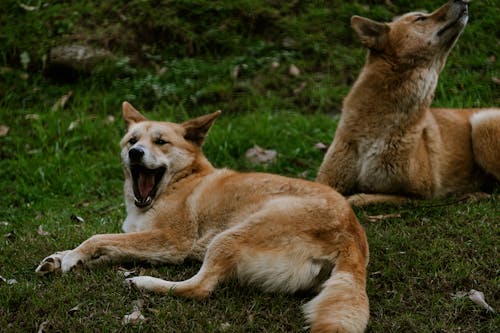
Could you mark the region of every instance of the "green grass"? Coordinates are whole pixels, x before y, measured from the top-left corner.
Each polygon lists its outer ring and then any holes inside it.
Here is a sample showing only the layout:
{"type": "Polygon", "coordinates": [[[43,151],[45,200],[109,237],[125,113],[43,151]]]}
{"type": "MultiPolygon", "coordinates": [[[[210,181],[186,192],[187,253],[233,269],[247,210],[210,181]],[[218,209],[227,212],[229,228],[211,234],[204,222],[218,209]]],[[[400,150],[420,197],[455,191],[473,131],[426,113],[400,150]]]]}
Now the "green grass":
{"type": "MultiPolygon", "coordinates": [[[[318,142],[329,143],[333,137],[341,102],[363,64],[365,54],[347,24],[354,13],[382,20],[415,8],[411,1],[393,1],[395,7],[387,7],[384,1],[330,2],[298,1],[286,3],[253,0],[211,3],[206,1],[160,2],[123,1],[23,2],[39,9],[27,11],[11,0],[0,2],[0,41],[0,122],[11,129],[0,141],[0,223],[0,244],[0,276],[19,282],[12,285],[0,283],[0,331],[17,332],[35,331],[47,320],[50,331],[110,331],[207,332],[298,332],[305,326],[300,308],[312,295],[271,295],[230,281],[220,287],[208,300],[195,301],[143,293],[124,287],[116,265],[73,274],[39,277],[33,271],[42,258],[56,251],[72,248],[95,233],[119,232],[125,213],[118,142],[124,132],[119,104],[127,99],[153,119],[178,121],[220,109],[224,112],[210,133],[204,151],[214,165],[243,171],[256,170],[314,179],[323,154],[313,146],[318,142]],[[46,55],[50,47],[72,39],[111,49],[118,59],[101,65],[92,73],[63,79],[51,73],[46,55]],[[278,152],[278,160],[270,166],[250,165],[242,155],[255,144],[278,152]],[[143,313],[148,320],[136,327],[121,325],[122,316],[132,312],[134,300],[144,300],[143,313]],[[74,93],[63,110],[52,111],[53,104],[70,90],[74,93]],[[300,77],[289,76],[288,67],[293,63],[301,69],[300,77]],[[237,80],[230,76],[237,65],[241,66],[237,80]],[[71,216],[81,216],[86,222],[77,224],[71,216]],[[31,60],[24,67],[21,61],[22,53],[31,60]],[[50,235],[38,235],[39,225],[50,235]],[[279,68],[271,68],[271,62],[279,62],[279,68]]],[[[500,316],[487,313],[467,299],[454,300],[449,294],[474,289],[485,292],[486,301],[498,311],[500,295],[498,248],[500,214],[499,191],[489,199],[478,202],[427,201],[398,208],[384,206],[355,210],[369,237],[371,253],[368,286],[371,309],[369,332],[496,332],[500,326],[500,316]],[[371,223],[366,216],[400,212],[401,217],[371,223]]],[[[494,1],[472,2],[470,23],[454,50],[440,80],[434,105],[454,107],[499,105],[499,88],[491,78],[499,77],[498,22],[500,10],[494,1]]],[[[200,263],[190,262],[177,266],[151,266],[138,263],[127,267],[167,279],[180,280],[194,275],[200,263]]],[[[442,1],[419,1],[419,7],[431,10],[442,1]]]]}

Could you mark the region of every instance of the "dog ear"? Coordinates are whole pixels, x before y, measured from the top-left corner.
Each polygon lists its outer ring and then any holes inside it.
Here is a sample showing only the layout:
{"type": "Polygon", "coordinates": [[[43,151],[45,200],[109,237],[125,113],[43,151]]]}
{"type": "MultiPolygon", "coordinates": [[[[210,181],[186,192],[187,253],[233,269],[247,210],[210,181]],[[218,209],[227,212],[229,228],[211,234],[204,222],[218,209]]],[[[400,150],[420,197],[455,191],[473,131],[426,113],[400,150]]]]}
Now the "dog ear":
{"type": "Polygon", "coordinates": [[[185,122],[182,125],[185,129],[184,139],[194,142],[197,145],[201,147],[209,130],[213,124],[215,120],[221,113],[220,110],[213,113],[195,118],[185,122]]]}
{"type": "Polygon", "coordinates": [[[351,19],[351,25],[354,30],[357,34],[361,41],[363,45],[370,49],[383,50],[385,46],[387,38],[388,33],[390,28],[387,24],[371,20],[370,19],[358,16],[352,16],[351,19]]]}
{"type": "Polygon", "coordinates": [[[138,111],[129,103],[125,101],[122,104],[122,111],[123,117],[128,127],[135,123],[148,120],[145,116],[144,116],[138,111]]]}

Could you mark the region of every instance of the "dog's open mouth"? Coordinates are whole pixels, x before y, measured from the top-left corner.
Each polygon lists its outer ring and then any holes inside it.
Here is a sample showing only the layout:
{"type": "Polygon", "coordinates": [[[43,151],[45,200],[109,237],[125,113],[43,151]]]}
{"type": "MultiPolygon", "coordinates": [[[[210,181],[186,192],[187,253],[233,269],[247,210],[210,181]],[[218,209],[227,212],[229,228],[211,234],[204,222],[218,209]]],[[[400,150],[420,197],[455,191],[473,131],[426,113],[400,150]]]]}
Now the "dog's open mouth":
{"type": "Polygon", "coordinates": [[[132,165],[130,168],[133,181],[133,188],[135,200],[135,205],[140,208],[146,207],[150,205],[155,197],[158,189],[158,186],[162,178],[165,173],[166,169],[165,167],[161,167],[156,169],[149,169],[141,165],[132,165]]]}

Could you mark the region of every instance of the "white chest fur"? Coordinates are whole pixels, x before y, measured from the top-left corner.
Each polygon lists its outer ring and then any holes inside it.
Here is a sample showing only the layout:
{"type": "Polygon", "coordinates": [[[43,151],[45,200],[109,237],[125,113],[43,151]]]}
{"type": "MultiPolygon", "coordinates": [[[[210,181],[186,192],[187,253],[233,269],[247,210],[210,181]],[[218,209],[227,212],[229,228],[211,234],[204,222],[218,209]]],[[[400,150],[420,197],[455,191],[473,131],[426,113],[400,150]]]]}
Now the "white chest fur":
{"type": "Polygon", "coordinates": [[[393,162],[389,156],[394,155],[394,150],[384,137],[372,140],[361,140],[359,144],[359,148],[358,152],[360,157],[358,161],[358,181],[361,188],[365,188],[376,189],[380,191],[385,190],[385,187],[391,187],[398,177],[398,171],[391,162],[393,162]]]}
{"type": "Polygon", "coordinates": [[[122,225],[122,230],[126,233],[133,232],[137,232],[149,230],[152,228],[152,220],[147,212],[148,211],[144,212],[140,210],[133,204],[127,204],[127,216],[122,225]]]}

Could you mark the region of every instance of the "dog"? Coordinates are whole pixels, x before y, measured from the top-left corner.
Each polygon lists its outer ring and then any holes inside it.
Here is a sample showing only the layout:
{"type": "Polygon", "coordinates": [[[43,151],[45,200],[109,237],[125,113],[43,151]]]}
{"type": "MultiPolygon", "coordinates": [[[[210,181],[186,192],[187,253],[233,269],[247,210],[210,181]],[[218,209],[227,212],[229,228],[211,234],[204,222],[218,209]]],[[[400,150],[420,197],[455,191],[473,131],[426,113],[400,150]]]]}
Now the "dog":
{"type": "Polygon", "coordinates": [[[123,234],[102,234],[91,237],[73,250],[58,252],[44,259],[35,271],[42,274],[57,271],[68,272],[78,267],[92,267],[96,264],[138,260],[154,263],[180,264],[186,259],[201,260],[202,265],[198,273],[186,281],[172,282],[149,276],[139,276],[125,280],[132,286],[157,293],[197,298],[207,297],[221,281],[234,277],[245,283],[256,285],[269,292],[293,292],[301,290],[317,290],[319,294],[303,307],[312,332],[363,332],[369,319],[369,305],[366,290],[366,269],[369,251],[365,233],[348,203],[340,194],[323,184],[264,173],[240,173],[227,169],[215,169],[203,154],[201,149],[207,133],[221,111],[206,115],[179,124],[166,122],[150,121],[128,103],[123,102],[123,115],[129,129],[121,141],[121,155],[125,177],[124,188],[127,216],[123,224],[123,234]]]}
{"type": "Polygon", "coordinates": [[[448,55],[466,25],[468,18],[468,1],[457,0],[448,2],[430,14],[415,12],[408,13],[389,23],[381,23],[357,16],[351,17],[351,25],[365,47],[369,49],[366,62],[357,80],[344,100],[341,117],[334,138],[319,169],[316,180],[321,183],[329,185],[348,197],[348,201],[354,206],[360,206],[377,203],[402,203],[414,198],[438,198],[453,194],[479,195],[500,180],[500,109],[438,109],[430,108],[439,75],[445,64],[448,55]]]}

